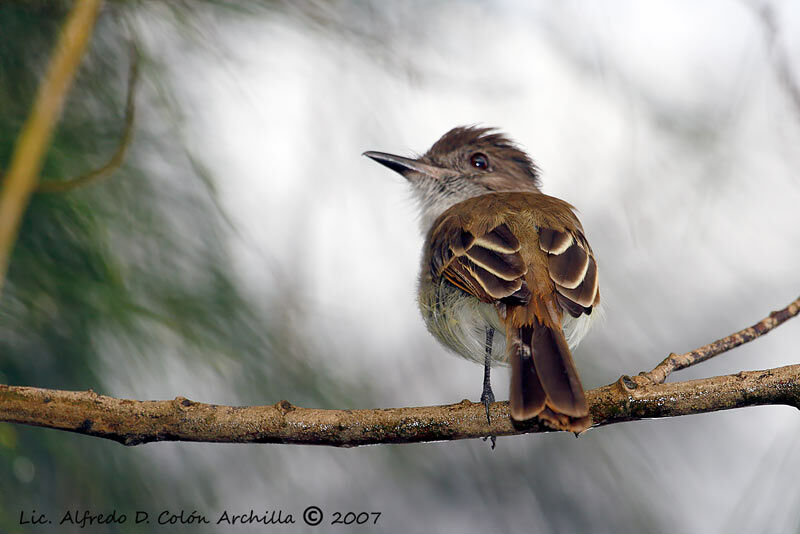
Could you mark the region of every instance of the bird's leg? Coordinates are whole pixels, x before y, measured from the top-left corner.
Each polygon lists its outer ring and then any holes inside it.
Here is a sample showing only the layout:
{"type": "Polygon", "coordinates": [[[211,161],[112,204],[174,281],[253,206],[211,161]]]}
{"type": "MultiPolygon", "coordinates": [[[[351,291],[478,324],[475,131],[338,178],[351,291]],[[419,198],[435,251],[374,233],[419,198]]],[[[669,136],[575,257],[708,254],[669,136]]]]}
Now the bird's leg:
{"type": "Polygon", "coordinates": [[[486,331],[485,354],[485,361],[483,385],[483,389],[481,397],[481,401],[484,405],[486,410],[487,422],[491,422],[489,411],[490,403],[494,402],[495,398],[491,386],[490,373],[491,357],[494,329],[490,327],[486,331]]]}
{"type": "MultiPolygon", "coordinates": [[[[481,402],[484,404],[486,412],[487,422],[491,424],[489,405],[496,400],[491,387],[490,372],[492,345],[494,332],[494,328],[490,327],[486,331],[485,354],[485,365],[484,372],[483,389],[481,397],[481,402]]],[[[491,436],[492,448],[494,448],[496,443],[496,436],[491,436]]]]}

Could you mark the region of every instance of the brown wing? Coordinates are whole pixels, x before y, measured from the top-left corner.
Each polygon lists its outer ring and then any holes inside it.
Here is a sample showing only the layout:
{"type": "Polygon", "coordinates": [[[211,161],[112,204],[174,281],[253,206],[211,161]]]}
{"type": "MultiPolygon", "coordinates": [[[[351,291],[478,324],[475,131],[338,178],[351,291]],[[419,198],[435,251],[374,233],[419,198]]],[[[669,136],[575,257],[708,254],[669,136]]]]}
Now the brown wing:
{"type": "Polygon", "coordinates": [[[541,227],[539,235],[539,243],[541,250],[548,254],[548,271],[551,279],[554,283],[557,291],[557,299],[562,308],[574,317],[578,317],[582,314],[590,314],[593,307],[599,303],[599,288],[596,263],[591,249],[582,233],[578,231],[560,231],[541,227]]]}
{"type": "Polygon", "coordinates": [[[431,274],[436,278],[443,277],[453,284],[484,302],[493,302],[499,300],[509,300],[515,303],[526,303],[530,295],[524,280],[527,268],[519,252],[521,247],[518,240],[505,224],[500,224],[477,236],[461,228],[455,218],[445,217],[432,234],[436,236],[431,245],[431,274]]]}

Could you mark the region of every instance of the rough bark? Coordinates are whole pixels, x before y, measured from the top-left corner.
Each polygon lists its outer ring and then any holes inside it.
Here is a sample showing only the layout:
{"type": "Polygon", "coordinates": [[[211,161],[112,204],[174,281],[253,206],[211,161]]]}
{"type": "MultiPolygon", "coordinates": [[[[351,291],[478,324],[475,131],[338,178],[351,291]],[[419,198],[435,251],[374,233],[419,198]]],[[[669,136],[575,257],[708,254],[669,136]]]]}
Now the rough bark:
{"type": "MultiPolygon", "coordinates": [[[[89,391],[78,392],[0,385],[0,421],[32,425],[75,432],[109,439],[128,445],[159,441],[199,441],[203,442],[312,444],[345,447],[383,443],[406,443],[463,439],[551,431],[538,420],[521,423],[510,420],[507,402],[497,402],[490,405],[491,424],[487,420],[484,405],[466,400],[453,405],[381,409],[337,410],[301,408],[284,400],[269,406],[225,406],[206,404],[179,397],[171,401],[142,401],[112,398],[89,391]]],[[[800,365],[666,384],[664,380],[674,370],[688,367],[764,335],[800,312],[799,298],[750,327],[682,355],[671,354],[651,371],[633,377],[624,375],[615,383],[586,392],[594,427],[627,421],[670,417],[761,405],[787,405],[800,409],[800,365]]]]}
{"type": "MultiPolygon", "coordinates": [[[[311,444],[344,447],[383,443],[408,443],[475,438],[492,435],[499,436],[550,431],[538,422],[514,424],[508,416],[508,402],[496,402],[491,405],[491,424],[487,423],[483,404],[466,401],[453,405],[385,409],[333,410],[301,408],[282,400],[274,405],[241,407],[204,404],[181,397],[168,401],[140,401],[114,398],[87,391],[76,392],[0,385],[0,420],[70,431],[109,439],[128,445],[159,441],[178,441],[311,444]]],[[[629,377],[623,377],[615,383],[586,392],[595,426],[631,421],[703,413],[748,406],[783,404],[800,408],[800,364],[772,369],[677,383],[640,386],[629,377]]]]}

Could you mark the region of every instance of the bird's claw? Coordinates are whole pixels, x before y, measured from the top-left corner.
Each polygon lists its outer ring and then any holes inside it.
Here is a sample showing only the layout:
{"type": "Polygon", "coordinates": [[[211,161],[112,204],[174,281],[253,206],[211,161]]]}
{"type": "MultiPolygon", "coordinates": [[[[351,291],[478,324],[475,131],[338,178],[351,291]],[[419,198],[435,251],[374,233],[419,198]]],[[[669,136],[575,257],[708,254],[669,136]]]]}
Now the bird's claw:
{"type": "MultiPolygon", "coordinates": [[[[495,397],[490,387],[489,388],[485,388],[481,396],[481,401],[485,406],[487,422],[490,424],[491,423],[490,412],[490,404],[495,401],[495,397]]],[[[491,448],[494,449],[496,445],[496,436],[492,435],[493,436],[484,437],[483,439],[485,442],[487,438],[491,438],[491,448]]]]}

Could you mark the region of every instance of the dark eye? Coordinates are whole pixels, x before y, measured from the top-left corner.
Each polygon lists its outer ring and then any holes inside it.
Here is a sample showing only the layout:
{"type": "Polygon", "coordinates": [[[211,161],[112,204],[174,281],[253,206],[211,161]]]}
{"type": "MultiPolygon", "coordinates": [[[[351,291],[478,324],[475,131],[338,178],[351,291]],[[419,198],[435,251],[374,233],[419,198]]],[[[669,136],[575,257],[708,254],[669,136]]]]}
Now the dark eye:
{"type": "Polygon", "coordinates": [[[470,158],[470,164],[475,168],[484,170],[488,169],[489,164],[488,159],[486,155],[482,153],[474,153],[470,158]]]}

